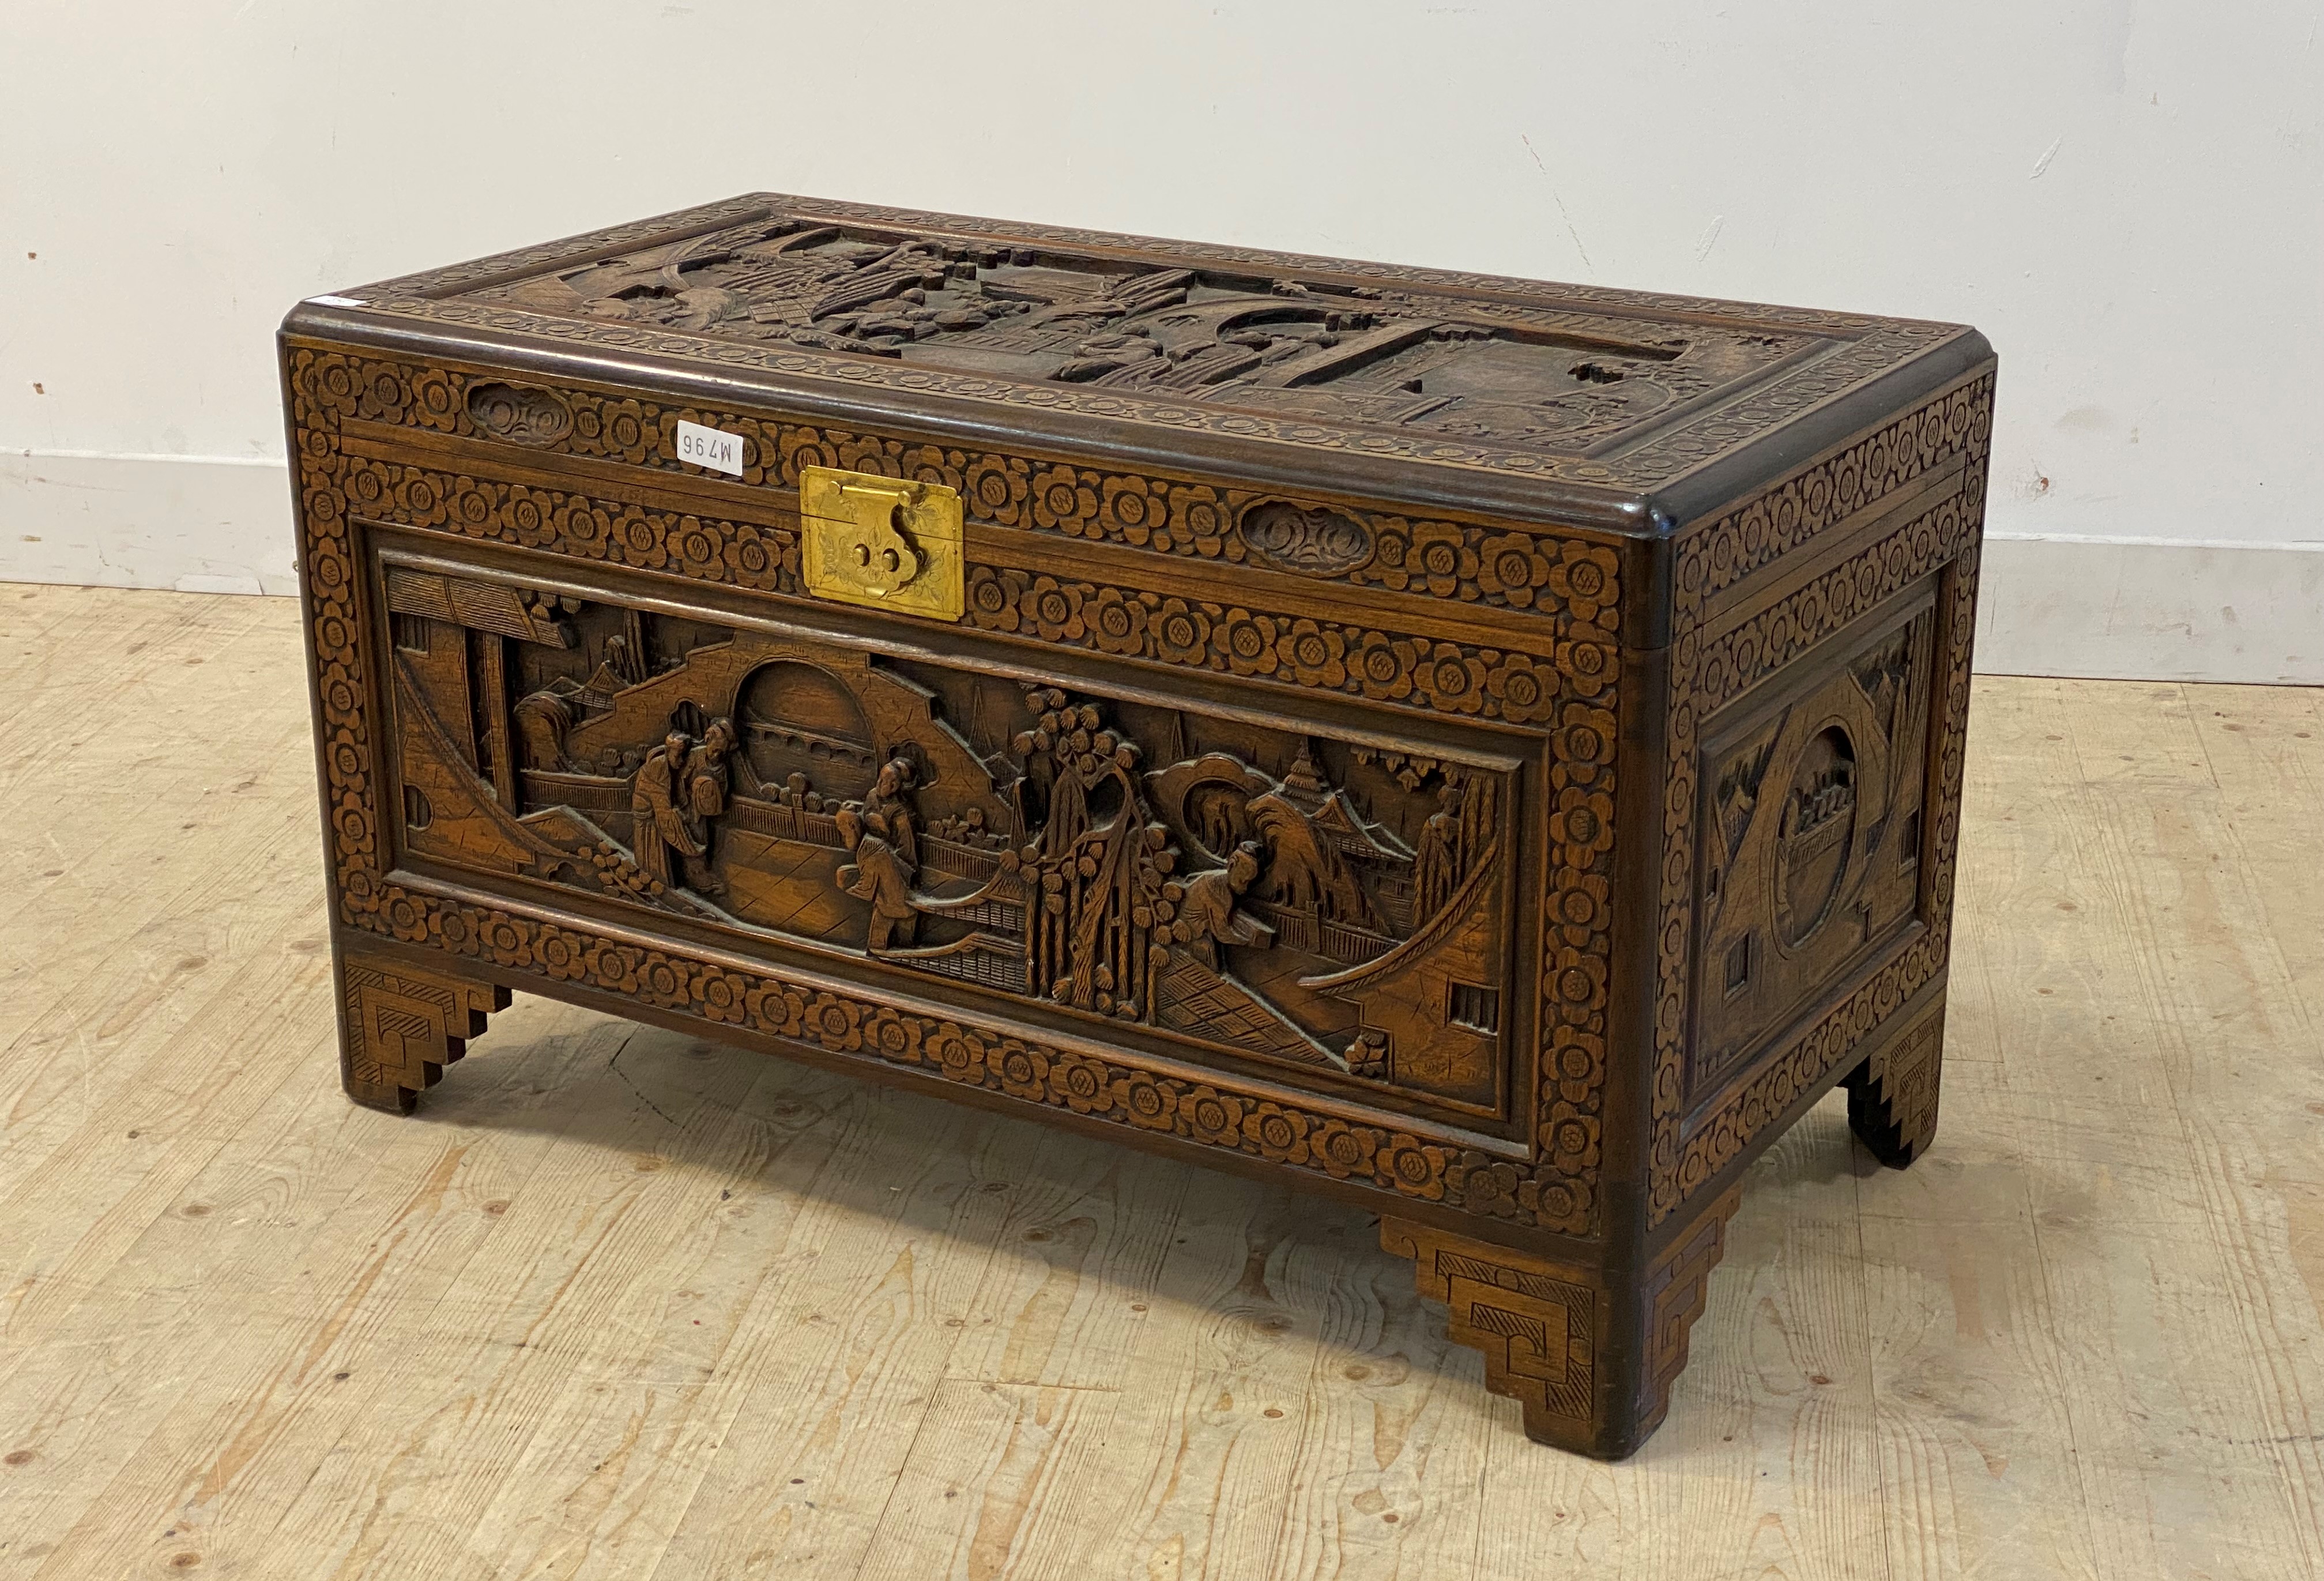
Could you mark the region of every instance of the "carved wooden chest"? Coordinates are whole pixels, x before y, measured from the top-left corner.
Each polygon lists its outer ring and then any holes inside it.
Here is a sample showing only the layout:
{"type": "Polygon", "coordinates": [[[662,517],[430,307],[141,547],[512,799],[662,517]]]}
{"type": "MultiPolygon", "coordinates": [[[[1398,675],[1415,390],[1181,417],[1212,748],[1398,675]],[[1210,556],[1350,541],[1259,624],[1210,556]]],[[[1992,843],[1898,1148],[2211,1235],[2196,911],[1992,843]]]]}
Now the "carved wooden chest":
{"type": "Polygon", "coordinates": [[[1624,1455],[1660,1420],[1746,1162],[1838,1081],[1872,1151],[1907,1163],[1933,1126],[1994,358],[1969,328],[1231,250],[760,194],[300,304],[281,332],[349,1093],[404,1111],[516,988],[872,1072],[1121,1141],[1309,1185],[1368,1206],[1540,1440],[1624,1455]]]}

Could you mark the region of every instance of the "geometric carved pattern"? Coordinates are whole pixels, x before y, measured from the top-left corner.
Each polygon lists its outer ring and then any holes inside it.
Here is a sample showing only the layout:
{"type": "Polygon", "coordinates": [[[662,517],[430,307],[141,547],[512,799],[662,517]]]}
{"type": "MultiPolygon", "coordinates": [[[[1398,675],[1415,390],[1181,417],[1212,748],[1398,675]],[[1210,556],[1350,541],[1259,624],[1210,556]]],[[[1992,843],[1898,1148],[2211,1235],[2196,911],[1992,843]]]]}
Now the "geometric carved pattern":
{"type": "Polygon", "coordinates": [[[466,1040],[484,1031],[488,1013],[508,1007],[509,990],[401,964],[377,965],[360,957],[342,957],[342,1064],[344,1082],[350,1096],[371,1106],[410,1114],[418,1093],[441,1078],[444,1066],[463,1057],[466,1040]]]}
{"type": "MultiPolygon", "coordinates": [[[[969,571],[964,619],[974,627],[1120,657],[1278,681],[1450,713],[1531,724],[1555,717],[1563,698],[1597,699],[1613,686],[1616,656],[1612,596],[1618,565],[1610,550],[1576,545],[1538,560],[1528,545],[1508,575],[1543,578],[1545,622],[1534,647],[1539,656],[1307,617],[1304,613],[1182,598],[979,565],[969,571]],[[1599,596],[1579,604],[1584,619],[1557,619],[1546,587],[1579,584],[1599,596]]],[[[475,479],[447,470],[355,458],[344,464],[338,484],[364,516],[797,596],[802,596],[796,534],[705,514],[655,512],[552,489],[475,479]]]]}
{"type": "Polygon", "coordinates": [[[1740,1188],[1738,1184],[1711,1204],[1694,1227],[1675,1238],[1648,1269],[1643,1291],[1649,1305],[1646,1364],[1637,1432],[1641,1438],[1659,1424],[1667,1410],[1670,1389],[1687,1364],[1690,1331],[1707,1304],[1707,1277],[1723,1256],[1725,1227],[1739,1203],[1740,1188]]]}
{"type": "Polygon", "coordinates": [[[1563,1268],[1510,1249],[1452,1235],[1403,1219],[1383,1218],[1380,1241],[1386,1252],[1415,1260],[1418,1293],[1448,1306],[1448,1337],[1483,1353],[1488,1390],[1520,1401],[1528,1435],[1546,1443],[1587,1438],[1592,1420],[1598,1344],[1597,1294],[1584,1271],[1563,1268]]]}
{"type": "Polygon", "coordinates": [[[1978,518],[1973,503],[1957,489],[1866,545],[1864,549],[1789,598],[1742,625],[1702,644],[1696,702],[1705,717],[1764,678],[1779,671],[1820,642],[1870,611],[1880,601],[1957,558],[1973,540],[1978,518]]]}
{"type": "Polygon", "coordinates": [[[1409,701],[1441,712],[1527,724],[1555,718],[1562,695],[1597,699],[1613,685],[1615,660],[1612,643],[1568,644],[1567,660],[1587,652],[1581,667],[1561,675],[1553,665],[1517,652],[1407,636],[1349,624],[1039,575],[980,566],[968,578],[966,619],[980,629],[1038,636],[1050,643],[1113,655],[1290,682],[1305,689],[1330,690],[1378,701],[1409,701]]]}
{"type": "Polygon", "coordinates": [[[1938,1117],[1942,1055],[1943,1010],[1941,1001],[1919,1021],[1846,1077],[1849,1121],[1856,1134],[1885,1166],[1906,1169],[1932,1142],[1938,1117]]]}
{"type": "Polygon", "coordinates": [[[1488,1390],[1519,1401],[1527,1434],[1535,1440],[1597,1456],[1626,1456],[1655,1428],[1667,1410],[1671,1385],[1686,1365],[1690,1328],[1705,1308],[1708,1276],[1723,1253],[1725,1224],[1740,1201],[1737,1186],[1706,1205],[1651,1262],[1628,1293],[1620,1274],[1553,1262],[1526,1253],[1391,1217],[1381,1220],[1381,1244],[1388,1253],[1414,1259],[1418,1292],[1448,1307],[1447,1337],[1483,1354],[1488,1390]]]}

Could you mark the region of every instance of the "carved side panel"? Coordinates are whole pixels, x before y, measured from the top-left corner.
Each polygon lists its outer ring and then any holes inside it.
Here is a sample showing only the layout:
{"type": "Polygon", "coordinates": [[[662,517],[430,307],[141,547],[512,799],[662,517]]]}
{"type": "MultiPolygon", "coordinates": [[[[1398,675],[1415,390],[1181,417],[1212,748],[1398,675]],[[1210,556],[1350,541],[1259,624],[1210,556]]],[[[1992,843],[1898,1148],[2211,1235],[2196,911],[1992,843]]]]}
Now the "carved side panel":
{"type": "Polygon", "coordinates": [[[1688,1089],[1691,1096],[1713,1090],[1861,957],[1890,940],[1916,916],[1921,892],[1928,745],[1933,695],[1934,615],[1931,590],[1854,646],[1833,653],[1818,667],[1822,679],[1738,707],[1706,730],[1699,782],[1694,1026],[1688,1089]]]}
{"type": "Polygon", "coordinates": [[[389,565],[384,570],[405,850],[447,864],[544,883],[1162,1034],[1222,1051],[1346,1077],[1489,1116],[1508,1112],[1513,763],[1386,753],[1359,742],[1009,681],[955,667],[887,660],[837,643],[723,627],[604,602],[554,598],[497,581],[389,565]]]}
{"type": "MultiPolygon", "coordinates": [[[[1993,375],[1984,372],[1690,534],[1678,547],[1666,717],[1668,780],[1664,790],[1649,1186],[1649,1222],[1660,1225],[1754,1142],[1803,1094],[1849,1062],[1849,1054],[1944,970],[1948,960],[1985,486],[1989,456],[1993,375]],[[1701,828],[1721,797],[1705,773],[1742,769],[1737,785],[1749,790],[1753,765],[1738,753],[1706,753],[1703,732],[1728,704],[1930,577],[1936,578],[1930,735],[1919,842],[1924,929],[1905,930],[1860,985],[1761,1058],[1747,1055],[1708,1089],[1695,1042],[1707,994],[1724,995],[1729,961],[1700,954],[1706,854],[1730,837],[1701,828]],[[1709,600],[1732,593],[1751,574],[1850,522],[1864,528],[1849,555],[1734,624],[1706,625],[1709,600]],[[1894,508],[1885,522],[1866,523],[1869,476],[1895,494],[1902,485],[1892,463],[1917,437],[1958,444],[1963,463],[1958,484],[1932,488],[1894,508]]],[[[1794,859],[1785,872],[1793,893],[1819,874],[1812,863],[1794,859]]],[[[1741,807],[1730,787],[1725,805],[1741,807]]]]}

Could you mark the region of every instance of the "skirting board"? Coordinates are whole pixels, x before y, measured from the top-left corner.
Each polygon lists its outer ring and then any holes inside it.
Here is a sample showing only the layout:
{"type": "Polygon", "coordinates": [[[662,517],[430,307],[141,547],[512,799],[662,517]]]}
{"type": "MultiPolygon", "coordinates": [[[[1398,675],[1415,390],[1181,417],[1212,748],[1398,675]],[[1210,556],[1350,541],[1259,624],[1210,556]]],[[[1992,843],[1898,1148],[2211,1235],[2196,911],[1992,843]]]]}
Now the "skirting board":
{"type": "Polygon", "coordinates": [[[0,580],[174,589],[191,592],[296,595],[291,511],[286,465],[279,460],[17,451],[0,456],[0,580]]]}
{"type": "Polygon", "coordinates": [[[1982,565],[1975,667],[1981,672],[2016,675],[2324,686],[2324,542],[2281,543],[2022,535],[1989,529],[1982,565]]]}
{"type": "MultiPolygon", "coordinates": [[[[1997,530],[1987,534],[1976,668],[1987,673],[2324,685],[2324,545],[2027,535],[1997,530]]],[[[22,452],[0,457],[0,580],[269,594],[295,594],[288,478],[280,461],[22,452]]]]}

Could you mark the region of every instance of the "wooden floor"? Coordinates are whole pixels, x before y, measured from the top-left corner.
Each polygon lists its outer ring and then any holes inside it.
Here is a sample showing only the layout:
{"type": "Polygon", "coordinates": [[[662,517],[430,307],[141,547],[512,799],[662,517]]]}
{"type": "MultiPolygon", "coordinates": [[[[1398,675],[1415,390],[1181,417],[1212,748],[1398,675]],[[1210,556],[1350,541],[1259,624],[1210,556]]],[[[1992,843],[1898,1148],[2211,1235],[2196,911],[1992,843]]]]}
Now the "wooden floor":
{"type": "Polygon", "coordinates": [[[1941,1131],[1910,1173],[1873,1167],[1827,1102],[1755,1170],[1665,1427],[1631,1463],[1608,1467],[1530,1445],[1360,1213],[590,1013],[521,998],[410,1120],[349,1107],[336,1085],[316,808],[293,606],[281,600],[0,587],[0,1576],[64,1577],[1132,1577],[2324,1576],[2324,691],[1991,680],[1978,685],[1941,1131]]]}

